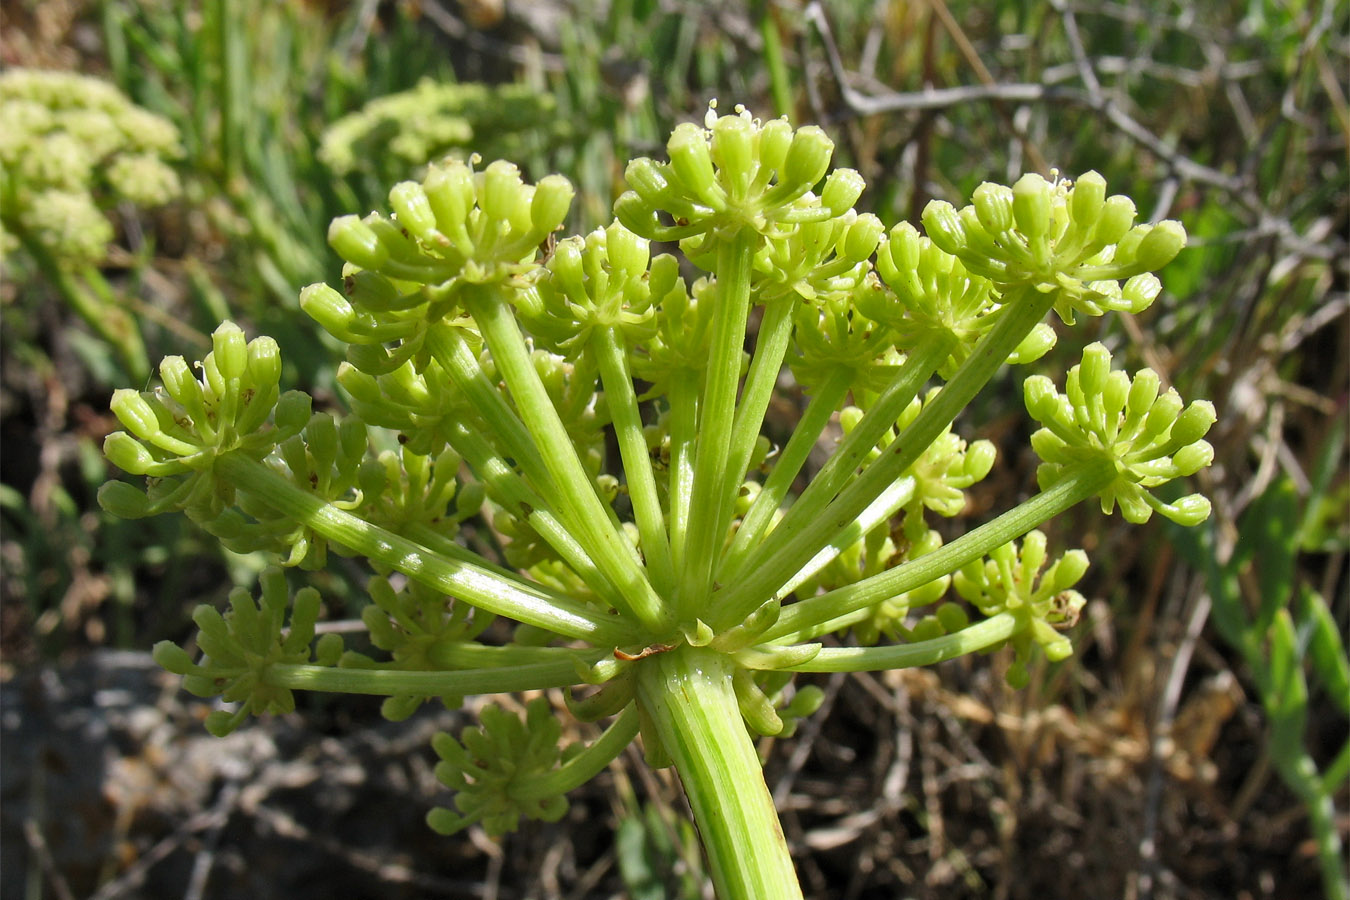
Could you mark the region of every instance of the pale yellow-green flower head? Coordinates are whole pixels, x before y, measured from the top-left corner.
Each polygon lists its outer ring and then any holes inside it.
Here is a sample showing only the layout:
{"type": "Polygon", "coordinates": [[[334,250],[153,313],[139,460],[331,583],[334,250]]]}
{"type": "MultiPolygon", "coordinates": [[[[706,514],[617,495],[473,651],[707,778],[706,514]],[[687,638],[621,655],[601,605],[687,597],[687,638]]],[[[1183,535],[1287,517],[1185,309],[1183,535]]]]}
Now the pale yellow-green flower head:
{"type": "Polygon", "coordinates": [[[163,204],[178,196],[182,188],[170,162],[182,154],[177,130],[169,121],[134,105],[113,86],[97,79],[69,72],[12,69],[0,74],[0,104],[7,125],[0,132],[0,217],[6,234],[39,247],[68,264],[101,261],[114,232],[105,212],[120,201],[148,208],[163,204]]]}

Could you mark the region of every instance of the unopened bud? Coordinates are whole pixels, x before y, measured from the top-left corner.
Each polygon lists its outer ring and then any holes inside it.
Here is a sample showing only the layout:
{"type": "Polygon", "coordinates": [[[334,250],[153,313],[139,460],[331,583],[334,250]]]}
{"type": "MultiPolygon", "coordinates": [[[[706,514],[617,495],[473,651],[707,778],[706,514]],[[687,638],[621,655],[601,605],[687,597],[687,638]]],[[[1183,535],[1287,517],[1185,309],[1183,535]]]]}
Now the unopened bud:
{"type": "Polygon", "coordinates": [[[755,175],[756,165],[754,142],[755,136],[753,123],[739,115],[729,115],[718,118],[712,127],[711,158],[722,174],[723,180],[730,185],[735,185],[743,192],[755,175]]]}
{"type": "Polygon", "coordinates": [[[1157,271],[1172,261],[1186,244],[1186,232],[1179,222],[1171,220],[1165,220],[1153,226],[1135,250],[1135,259],[1138,265],[1148,271],[1157,271]]]}
{"type": "Polygon", "coordinates": [[[536,186],[530,205],[530,220],[534,229],[542,238],[562,226],[567,216],[575,192],[571,183],[563,176],[554,174],[544,177],[536,186]]]}
{"type": "Polygon", "coordinates": [[[389,260],[389,251],[382,243],[372,227],[356,215],[345,215],[333,219],[328,231],[328,242],[342,258],[367,269],[377,269],[389,260]]]}
{"type": "Polygon", "coordinates": [[[959,214],[953,205],[945,201],[933,200],[926,205],[921,218],[927,234],[932,243],[949,254],[958,255],[966,247],[967,239],[959,214]]]}
{"type": "Polygon", "coordinates": [[[1114,195],[1106,199],[1096,222],[1096,227],[1092,234],[1094,243],[1105,245],[1117,244],[1132,227],[1136,213],[1135,205],[1131,199],[1122,195],[1114,195]]]}
{"type": "Polygon", "coordinates": [[[1028,238],[1038,238],[1046,235],[1050,231],[1053,187],[1042,177],[1035,174],[1028,174],[1021,177],[1012,188],[1013,217],[1019,230],[1028,238]]]}
{"type": "Polygon", "coordinates": [[[1080,229],[1089,234],[1088,225],[1095,225],[1104,205],[1105,200],[1106,182],[1096,171],[1089,171],[1078,178],[1069,194],[1069,206],[1071,216],[1080,229]]]}
{"type": "Polygon", "coordinates": [[[1013,225],[1013,192],[1005,186],[987,182],[978,186],[972,196],[972,202],[981,223],[991,235],[996,236],[1009,231],[1013,225]]]}
{"type": "Polygon", "coordinates": [[[781,174],[780,183],[786,182],[809,189],[819,181],[826,171],[833,153],[834,145],[824,131],[816,126],[803,126],[795,132],[781,174]]]}
{"type": "Polygon", "coordinates": [[[865,188],[865,182],[860,174],[852,169],[836,169],[827,178],[821,193],[821,203],[835,216],[841,216],[852,209],[865,188]]]}
{"type": "Polygon", "coordinates": [[[213,354],[217,368],[223,378],[227,381],[241,378],[247,372],[248,352],[246,340],[243,331],[235,324],[227,321],[220,324],[212,334],[213,354]]]}
{"type": "Polygon", "coordinates": [[[103,449],[104,456],[121,470],[134,475],[146,475],[157,462],[147,448],[139,441],[126,432],[118,431],[109,434],[104,438],[103,449]]]}
{"type": "Polygon", "coordinates": [[[113,481],[100,486],[97,495],[98,503],[103,510],[119,518],[128,519],[137,519],[152,515],[151,503],[144,492],[125,482],[113,481]]]}
{"type": "Polygon", "coordinates": [[[444,237],[437,231],[435,214],[423,185],[412,181],[404,181],[395,185],[389,192],[390,205],[397,216],[399,224],[424,243],[439,244],[444,242],[444,237]]]}

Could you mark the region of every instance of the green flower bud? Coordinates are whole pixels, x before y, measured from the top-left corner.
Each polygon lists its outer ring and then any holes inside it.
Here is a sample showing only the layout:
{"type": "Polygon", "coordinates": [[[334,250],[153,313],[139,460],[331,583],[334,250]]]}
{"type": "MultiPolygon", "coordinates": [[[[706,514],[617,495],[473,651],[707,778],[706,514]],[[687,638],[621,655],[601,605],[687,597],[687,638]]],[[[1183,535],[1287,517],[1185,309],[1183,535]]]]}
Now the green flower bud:
{"type": "Polygon", "coordinates": [[[760,129],[758,140],[759,144],[759,160],[761,168],[774,171],[781,171],[792,143],[794,130],[789,122],[784,117],[765,122],[760,129]]]}
{"type": "Polygon", "coordinates": [[[962,459],[962,476],[972,482],[982,480],[990,473],[997,456],[997,451],[993,443],[987,440],[977,440],[969,445],[962,459]]]}
{"type": "Polygon", "coordinates": [[[848,227],[840,246],[842,256],[850,262],[861,263],[873,255],[885,230],[884,226],[880,219],[871,213],[859,215],[848,227]]]}
{"type": "Polygon", "coordinates": [[[1192,402],[1177,418],[1172,427],[1170,438],[1172,442],[1188,445],[1203,438],[1217,419],[1213,404],[1208,401],[1201,400],[1192,402]]]}
{"type": "Polygon", "coordinates": [[[248,355],[247,371],[250,379],[255,386],[274,386],[279,383],[282,367],[281,355],[279,346],[273,338],[265,335],[253,339],[247,345],[248,355]]]}
{"type": "Polygon", "coordinates": [[[1143,427],[1145,435],[1156,436],[1165,434],[1177,418],[1183,408],[1183,401],[1174,389],[1170,389],[1156,399],[1147,415],[1143,427]]]}
{"type": "Polygon", "coordinates": [[[188,652],[172,642],[165,640],[155,644],[152,653],[153,660],[162,668],[177,675],[186,675],[195,669],[195,664],[188,652]]]}
{"type": "Polygon", "coordinates": [[[213,356],[218,370],[226,382],[242,378],[247,373],[248,359],[248,349],[243,331],[235,324],[227,321],[220,324],[212,334],[213,356]]]}
{"type": "Polygon", "coordinates": [[[492,163],[479,176],[478,204],[490,221],[501,222],[513,222],[520,214],[519,208],[523,198],[524,185],[518,167],[507,161],[499,160],[492,163]]]}
{"type": "Polygon", "coordinates": [[[827,178],[821,194],[821,203],[837,218],[852,209],[865,188],[865,183],[861,175],[853,169],[835,169],[827,178]]]}
{"type": "MultiPolygon", "coordinates": [[[[816,126],[804,126],[796,130],[779,176],[779,184],[800,187],[802,191],[809,190],[824,176],[833,153],[834,145],[822,129],[816,126]]],[[[846,206],[852,206],[852,200],[846,206]]]]}
{"type": "Polygon", "coordinates": [[[312,398],[308,394],[295,390],[285,392],[278,400],[273,417],[274,423],[281,433],[288,436],[299,433],[311,418],[312,398]]]}
{"type": "Polygon", "coordinates": [[[969,623],[969,616],[964,608],[954,603],[942,603],[933,613],[946,633],[953,633],[964,629],[969,623]]]}
{"type": "Polygon", "coordinates": [[[357,319],[356,313],[350,303],[335,290],[325,283],[314,283],[301,290],[299,300],[302,310],[337,339],[353,343],[364,342],[365,337],[353,329],[357,319]]]}
{"type": "Polygon", "coordinates": [[[1131,277],[1126,282],[1122,289],[1122,297],[1126,311],[1136,314],[1143,311],[1149,307],[1161,292],[1161,283],[1157,277],[1150,273],[1145,273],[1131,277]]]}
{"type": "Polygon", "coordinates": [[[1078,548],[1066,552],[1053,567],[1052,589],[1057,593],[1066,590],[1079,582],[1085,574],[1089,565],[1087,554],[1078,548]]]}
{"type": "Polygon", "coordinates": [[[921,219],[928,237],[932,243],[947,253],[955,255],[960,253],[967,245],[967,237],[960,217],[954,206],[946,201],[932,200],[925,207],[921,219]]]}
{"type": "Polygon", "coordinates": [[[1018,230],[1029,239],[1034,240],[1044,237],[1050,232],[1053,195],[1053,186],[1041,176],[1034,174],[1028,174],[1021,177],[1012,188],[1012,211],[1018,230]]]}
{"type": "Polygon", "coordinates": [[[546,235],[560,228],[566,219],[575,191],[571,183],[564,176],[554,174],[546,176],[536,185],[530,208],[530,219],[535,231],[542,235],[546,235]]]}
{"type": "Polygon", "coordinates": [[[1010,356],[1008,360],[1010,364],[1024,364],[1036,361],[1044,356],[1057,343],[1057,336],[1053,328],[1045,323],[1038,323],[1010,356]]]}
{"type": "Polygon", "coordinates": [[[1072,220],[1083,228],[1089,223],[1096,224],[1104,206],[1106,194],[1106,183],[1104,178],[1095,171],[1090,171],[1078,177],[1069,193],[1069,207],[1072,220]]]}
{"type": "Polygon", "coordinates": [[[1179,476],[1187,477],[1210,465],[1214,458],[1214,449],[1207,441],[1198,440],[1183,447],[1174,454],[1173,461],[1179,476]]]}
{"type": "Polygon", "coordinates": [[[464,227],[469,213],[475,202],[474,174],[466,164],[456,158],[437,165],[432,165],[423,181],[423,187],[440,232],[450,234],[464,227]]]}
{"type": "Polygon", "coordinates": [[[1144,417],[1157,399],[1161,384],[1159,376],[1151,369],[1146,368],[1137,372],[1132,382],[1125,408],[1128,416],[1132,418],[1144,417]]]}
{"type": "Polygon", "coordinates": [[[328,231],[328,242],[341,257],[364,268],[377,269],[389,260],[389,251],[379,239],[371,226],[355,215],[345,215],[333,219],[328,231]]]}
{"type": "Polygon", "coordinates": [[[720,116],[713,124],[711,143],[711,158],[726,181],[735,186],[738,194],[743,195],[755,173],[757,163],[754,146],[754,126],[751,121],[738,115],[720,116]]]}
{"type": "Polygon", "coordinates": [[[191,369],[185,359],[180,356],[167,356],[161,362],[159,372],[165,391],[187,411],[195,420],[205,415],[201,385],[193,375],[191,369]]]}
{"type": "Polygon", "coordinates": [[[1093,232],[1093,242],[1102,246],[1117,244],[1132,227],[1136,213],[1135,205],[1131,199],[1123,195],[1114,195],[1106,199],[1093,232]]]}
{"type": "Polygon", "coordinates": [[[1056,419],[1059,409],[1059,395],[1053,382],[1047,376],[1033,375],[1024,380],[1024,392],[1025,404],[1028,411],[1037,421],[1047,423],[1056,419]]]}
{"type": "Polygon", "coordinates": [[[155,513],[150,501],[145,492],[125,482],[114,481],[103,484],[98,490],[97,497],[100,507],[110,514],[123,519],[137,519],[146,517],[155,513]]]}
{"type": "Polygon", "coordinates": [[[716,183],[710,149],[703,129],[691,123],[682,123],[675,128],[667,145],[672,171],[689,192],[714,209],[720,209],[723,202],[721,189],[716,183]]]}
{"type": "Polygon", "coordinates": [[[424,243],[436,245],[443,245],[449,242],[437,229],[437,220],[426,191],[422,185],[416,182],[406,181],[397,184],[389,191],[390,206],[397,216],[399,224],[424,243]]]}
{"type": "Polygon", "coordinates": [[[606,242],[606,255],[612,268],[629,278],[637,278],[647,271],[650,256],[649,241],[635,234],[616,221],[605,230],[606,242]]]}
{"type": "Polygon", "coordinates": [[[146,447],[139,441],[126,432],[118,431],[109,434],[104,438],[103,449],[104,456],[117,467],[130,474],[139,475],[146,475],[157,465],[157,461],[146,447]]]}
{"type": "Polygon", "coordinates": [[[1206,498],[1197,494],[1192,494],[1181,498],[1162,511],[1164,515],[1178,524],[1189,527],[1199,524],[1207,519],[1211,512],[1211,502],[1206,498]]]}
{"type": "Polygon", "coordinates": [[[1078,379],[1081,390],[1087,395],[1100,394],[1104,390],[1111,363],[1111,355],[1104,345],[1095,341],[1084,349],[1078,379]]]}
{"type": "Polygon", "coordinates": [[[1165,220],[1153,226],[1143,238],[1136,249],[1134,256],[1136,264],[1149,271],[1156,271],[1172,261],[1186,244],[1186,232],[1179,222],[1169,220],[1165,220]]]}
{"type": "Polygon", "coordinates": [[[116,389],[110,402],[110,408],[125,428],[138,437],[148,439],[160,433],[162,428],[158,417],[148,401],[137,391],[130,389],[116,389]]]}
{"type": "Polygon", "coordinates": [[[643,157],[629,161],[625,170],[625,182],[648,206],[660,206],[668,202],[671,192],[671,186],[662,166],[649,158],[643,157]]]}
{"type": "Polygon", "coordinates": [[[1014,224],[1013,205],[1014,194],[1012,190],[1002,185],[986,182],[978,186],[972,196],[972,202],[981,223],[991,235],[999,235],[1010,230],[1014,224]]]}

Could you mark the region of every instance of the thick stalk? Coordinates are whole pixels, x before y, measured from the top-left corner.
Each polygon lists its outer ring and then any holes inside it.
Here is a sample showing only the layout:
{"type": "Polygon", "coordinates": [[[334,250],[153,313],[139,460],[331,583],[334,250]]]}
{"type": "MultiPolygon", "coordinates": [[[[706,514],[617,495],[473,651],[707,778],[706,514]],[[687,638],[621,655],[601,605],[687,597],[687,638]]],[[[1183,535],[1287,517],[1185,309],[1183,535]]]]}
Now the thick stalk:
{"type": "Polygon", "coordinates": [[[846,435],[829,459],[771,533],[742,566],[742,570],[760,572],[765,560],[789,545],[789,541],[818,520],[831,502],[855,476],[858,468],[887,431],[895,427],[896,420],[914,399],[951,351],[951,344],[935,342],[912,353],[892,381],[850,433],[846,435]]]}
{"type": "Polygon", "coordinates": [[[848,392],[851,372],[840,368],[826,380],[811,399],[751,507],[742,520],[718,574],[718,581],[724,583],[739,576],[747,559],[767,529],[833,414],[848,392]]]}
{"type": "MultiPolygon", "coordinates": [[[[760,564],[752,558],[757,578],[736,583],[715,603],[719,613],[718,626],[733,626],[770,597],[841,530],[847,527],[883,490],[913,464],[979,392],[1018,345],[1051,308],[1057,294],[1026,289],[1015,295],[999,313],[999,318],[944,387],[925,406],[916,418],[822,513],[804,522],[802,529],[760,564]]],[[[769,536],[765,546],[771,545],[783,525],[769,536]]]]}
{"type": "Polygon", "coordinates": [[[554,662],[543,662],[501,667],[451,671],[416,671],[345,668],[310,665],[272,664],[265,669],[264,680],[269,685],[297,690],[388,696],[411,694],[430,696],[480,694],[535,690],[573,685],[579,680],[576,664],[569,658],[554,662]]]}
{"type": "Polygon", "coordinates": [[[948,635],[914,643],[887,646],[822,648],[811,660],[788,668],[801,672],[842,672],[875,671],[933,665],[948,659],[986,649],[1008,639],[1018,632],[1021,625],[1016,614],[1004,612],[948,635]]]}
{"type": "Polygon", "coordinates": [[[703,397],[699,411],[698,436],[686,552],[683,560],[680,600],[681,614],[702,610],[711,584],[713,565],[727,535],[716,530],[721,508],[728,499],[722,496],[731,451],[737,391],[750,302],[750,281],[754,245],[759,236],[747,227],[740,228],[730,240],[720,243],[717,256],[717,306],[703,397]]]}
{"type": "Polygon", "coordinates": [[[1114,465],[1107,459],[1079,469],[1050,488],[1011,510],[934,551],[856,583],[785,607],[777,623],[766,632],[762,641],[772,641],[797,633],[810,633],[813,626],[870,606],[927,584],[1025,534],[1041,524],[1104,489],[1116,475],[1114,465]]]}
{"type": "Polygon", "coordinates": [[[725,535],[729,529],[736,501],[763,425],[766,411],[776,385],[793,331],[792,313],[793,301],[784,296],[773,301],[766,306],[757,337],[755,350],[736,411],[732,434],[731,452],[721,493],[723,499],[714,534],[725,535]]]}
{"type": "Polygon", "coordinates": [[[593,481],[580,462],[571,439],[538,374],[521,332],[498,285],[468,286],[463,293],[465,308],[470,312],[487,343],[536,446],[549,449],[541,455],[558,494],[555,510],[563,518],[593,561],[620,590],[627,611],[655,633],[663,633],[670,624],[668,611],[643,572],[632,547],[610,523],[609,514],[594,489],[593,481]]]}
{"type": "Polygon", "coordinates": [[[687,541],[690,508],[693,492],[694,450],[697,433],[697,374],[690,371],[681,371],[672,375],[669,396],[670,409],[669,414],[670,445],[668,482],[669,528],[673,566],[676,572],[683,570],[687,541]]]}
{"type": "Polygon", "coordinates": [[[706,648],[684,647],[643,660],[638,677],[638,699],[655,727],[657,734],[679,773],[705,849],[719,900],[791,900],[803,897],[773,801],[765,783],[759,758],[741,717],[732,683],[734,665],[723,655],[706,648]]]}
{"type": "Polygon", "coordinates": [[[582,639],[598,647],[623,645],[633,638],[630,630],[595,609],[574,601],[565,601],[499,577],[491,571],[469,563],[446,558],[413,541],[373,525],[301,489],[257,460],[237,452],[220,456],[215,463],[215,476],[266,503],[289,519],[299,523],[369,559],[399,571],[417,581],[461,599],[488,612],[503,615],[564,636],[582,639]]]}
{"type": "Polygon", "coordinates": [[[453,448],[470,466],[485,486],[489,497],[514,514],[523,517],[529,525],[596,594],[613,608],[620,608],[622,598],[617,589],[594,564],[572,535],[549,508],[548,503],[533,490],[496,451],[485,436],[464,422],[455,422],[450,428],[449,440],[453,448]]]}
{"type": "Polygon", "coordinates": [[[596,331],[595,352],[622,459],[626,479],[647,568],[658,591],[667,594],[674,588],[674,572],[671,561],[670,548],[631,375],[627,363],[627,350],[622,333],[614,328],[603,328],[596,331]]]}

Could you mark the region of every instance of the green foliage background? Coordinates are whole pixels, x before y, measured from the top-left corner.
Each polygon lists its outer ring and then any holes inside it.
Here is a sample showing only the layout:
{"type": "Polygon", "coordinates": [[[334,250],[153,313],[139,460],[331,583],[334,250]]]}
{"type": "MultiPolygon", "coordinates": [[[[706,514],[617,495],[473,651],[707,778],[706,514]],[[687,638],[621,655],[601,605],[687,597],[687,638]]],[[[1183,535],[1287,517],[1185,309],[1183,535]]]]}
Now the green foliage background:
{"type": "MultiPolygon", "coordinates": [[[[226,316],[279,340],[291,369],[283,380],[338,406],[327,339],[298,311],[298,288],[339,274],[323,236],[332,216],[379,206],[388,186],[443,151],[511,156],[531,181],[556,170],[576,183],[575,230],[606,224],[628,157],[656,153],[674,123],[700,117],[710,97],[824,126],[871,187],[863,202],[888,221],[916,217],[928,198],[961,200],[984,179],[1014,179],[1023,171],[1100,172],[1150,219],[1181,218],[1193,240],[1164,276],[1165,296],[1138,321],[1111,316],[1085,326],[1132,367],[1151,365],[1187,396],[1215,399],[1213,522],[1198,538],[1160,524],[1127,531],[1094,516],[1059,523],[1094,558],[1088,615],[1075,661],[1039,672],[1027,696],[1002,695],[968,671],[946,672],[952,695],[1017,719],[1065,715],[1115,736],[1097,751],[1134,771],[1128,850],[1083,846],[1076,852],[1107,855],[1080,889],[1178,896],[1310,896],[1320,882],[1307,814],[1261,830],[1277,809],[1346,803],[1344,640],[1347,618],[1347,389],[1350,385],[1348,15],[1345,3],[1255,0],[1194,6],[1157,0],[1116,3],[803,3],[781,0],[705,4],[651,0],[522,4],[405,2],[19,2],[3,23],[3,64],[96,74],[180,130],[182,198],[155,209],[113,206],[110,250],[90,278],[110,311],[131,316],[151,357],[204,351],[213,326],[226,316]],[[1186,782],[1156,740],[1179,728],[1222,675],[1238,686],[1187,764],[1210,775],[1186,782]],[[1215,869],[1186,863],[1187,847],[1241,862],[1215,869]],[[1189,786],[1181,814],[1163,796],[1170,778],[1189,786]],[[1325,775],[1320,787],[1297,774],[1304,757],[1325,775]],[[419,113],[381,97],[413,90],[419,113]]],[[[124,523],[99,513],[93,492],[110,474],[97,448],[112,424],[106,400],[127,377],[117,347],[74,315],[61,281],[18,248],[0,262],[0,480],[3,677],[109,646],[138,650],[182,635],[194,604],[222,600],[232,574],[257,573],[262,561],[229,555],[172,522],[124,523]]],[[[922,818],[905,820],[924,850],[867,874],[827,853],[803,876],[824,896],[1033,896],[1057,896],[1056,869],[1025,828],[1039,816],[1028,795],[1063,762],[1064,746],[1037,768],[1025,729],[985,734],[1018,788],[990,785],[1014,826],[989,862],[976,846],[942,846],[922,818]]],[[[656,808],[632,798],[615,846],[634,896],[695,896],[688,877],[671,875],[659,893],[657,867],[683,871],[688,843],[656,808]]],[[[364,575],[340,568],[310,576],[330,604],[356,611],[364,575]]],[[[1016,387],[971,412],[997,443],[1014,424],[996,416],[1016,387]]],[[[985,485],[992,509],[1027,489],[1026,460],[1002,482],[985,485]]],[[[850,715],[846,709],[802,739],[829,742],[850,715]]],[[[791,389],[780,398],[783,439],[802,401],[791,389]]],[[[791,750],[769,747],[770,765],[791,763],[791,750]]]]}

